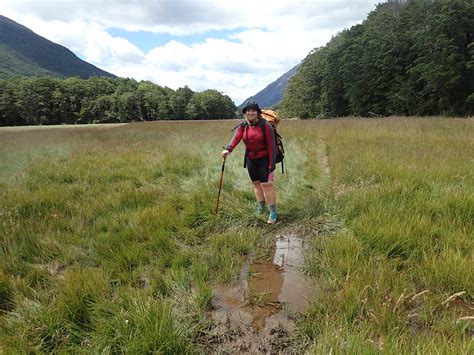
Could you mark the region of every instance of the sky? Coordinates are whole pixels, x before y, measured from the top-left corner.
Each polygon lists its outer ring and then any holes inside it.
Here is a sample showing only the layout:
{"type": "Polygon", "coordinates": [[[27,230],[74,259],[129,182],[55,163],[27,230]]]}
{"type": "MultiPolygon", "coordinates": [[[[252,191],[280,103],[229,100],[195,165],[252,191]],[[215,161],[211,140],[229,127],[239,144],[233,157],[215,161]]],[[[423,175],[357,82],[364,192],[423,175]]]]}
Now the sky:
{"type": "Polygon", "coordinates": [[[303,60],[312,49],[325,45],[338,32],[362,22],[381,0],[342,0],[320,1],[280,0],[243,0],[235,1],[215,0],[70,0],[54,1],[0,0],[0,14],[5,16],[29,28],[38,34],[69,49],[82,59],[118,76],[151,81],[157,84],[175,89],[186,85],[195,91],[215,89],[230,97],[238,105],[244,100],[260,91],[303,60]]]}

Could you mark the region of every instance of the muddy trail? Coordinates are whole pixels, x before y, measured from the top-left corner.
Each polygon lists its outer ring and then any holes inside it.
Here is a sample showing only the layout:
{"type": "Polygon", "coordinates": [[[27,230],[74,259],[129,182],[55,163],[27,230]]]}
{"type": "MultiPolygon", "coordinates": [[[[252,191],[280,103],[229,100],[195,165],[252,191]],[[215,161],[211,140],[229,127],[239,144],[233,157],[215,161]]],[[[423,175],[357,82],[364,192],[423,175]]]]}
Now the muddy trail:
{"type": "Polygon", "coordinates": [[[291,335],[296,327],[296,319],[308,307],[311,296],[316,290],[315,284],[303,271],[303,254],[304,240],[294,235],[277,235],[273,239],[271,259],[263,260],[247,260],[236,283],[229,285],[221,285],[216,289],[211,316],[215,326],[205,339],[206,346],[210,351],[220,353],[276,353],[283,350],[287,353],[292,343],[291,335]]]}
{"type": "MultiPolygon", "coordinates": [[[[295,333],[299,319],[309,305],[310,301],[319,290],[316,281],[303,272],[305,243],[321,234],[331,234],[343,228],[339,220],[333,216],[324,214],[303,225],[283,226],[272,237],[271,255],[267,258],[257,257],[247,259],[236,282],[219,286],[215,291],[212,310],[210,316],[213,321],[214,327],[201,340],[207,351],[214,353],[271,353],[300,354],[304,352],[304,345],[295,333]]],[[[313,182],[312,188],[322,191],[329,191],[331,184],[331,174],[326,145],[321,142],[316,151],[320,172],[319,178],[313,182]]]]}

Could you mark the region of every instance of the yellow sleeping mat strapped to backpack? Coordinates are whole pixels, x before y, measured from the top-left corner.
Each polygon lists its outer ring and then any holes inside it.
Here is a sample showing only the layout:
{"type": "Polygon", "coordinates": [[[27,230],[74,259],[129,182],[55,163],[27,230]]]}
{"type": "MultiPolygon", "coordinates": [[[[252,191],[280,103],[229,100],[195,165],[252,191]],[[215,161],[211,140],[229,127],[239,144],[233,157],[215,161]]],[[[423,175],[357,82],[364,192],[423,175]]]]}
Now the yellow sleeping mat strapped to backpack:
{"type": "Polygon", "coordinates": [[[261,114],[264,119],[268,121],[276,128],[281,119],[280,115],[275,111],[266,109],[263,109],[261,114]]]}

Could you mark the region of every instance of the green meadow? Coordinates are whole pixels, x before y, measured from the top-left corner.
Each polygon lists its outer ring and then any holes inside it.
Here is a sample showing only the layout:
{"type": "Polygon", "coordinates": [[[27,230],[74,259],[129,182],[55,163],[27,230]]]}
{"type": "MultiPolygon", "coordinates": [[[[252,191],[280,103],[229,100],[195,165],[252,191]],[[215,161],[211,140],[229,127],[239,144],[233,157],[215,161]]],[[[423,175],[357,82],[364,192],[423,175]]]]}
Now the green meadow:
{"type": "Polygon", "coordinates": [[[246,257],[265,258],[265,247],[279,230],[292,231],[306,240],[305,270],[319,286],[308,309],[297,318],[297,330],[287,338],[285,352],[332,353],[441,353],[466,354],[474,352],[474,123],[473,119],[413,118],[309,120],[285,120],[278,127],[284,139],[287,171],[282,175],[278,165],[276,187],[278,198],[279,222],[272,227],[253,215],[255,204],[246,170],[242,166],[242,146],[231,154],[226,163],[219,215],[214,214],[221,166],[220,153],[229,140],[236,121],[206,121],[134,123],[120,126],[83,126],[12,130],[0,128],[0,353],[205,353],[209,350],[202,340],[214,327],[209,315],[216,286],[236,280],[246,257]]]}

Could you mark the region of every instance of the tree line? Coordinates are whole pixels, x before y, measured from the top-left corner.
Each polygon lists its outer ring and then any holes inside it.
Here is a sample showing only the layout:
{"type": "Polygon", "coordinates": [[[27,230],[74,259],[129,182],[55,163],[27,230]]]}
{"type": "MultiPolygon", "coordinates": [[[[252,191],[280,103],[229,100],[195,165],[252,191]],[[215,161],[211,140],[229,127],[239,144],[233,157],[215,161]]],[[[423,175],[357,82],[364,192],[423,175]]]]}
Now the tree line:
{"type": "Polygon", "coordinates": [[[323,47],[314,49],[303,61],[296,75],[289,81],[279,108],[285,116],[306,118],[313,117],[410,115],[473,115],[474,108],[474,1],[416,0],[402,1],[398,0],[379,4],[364,22],[340,33],[334,37],[323,47]]]}
{"type": "Polygon", "coordinates": [[[163,120],[214,119],[224,119],[235,118],[237,109],[231,98],[215,90],[206,90],[202,92],[194,92],[187,86],[175,90],[157,85],[148,81],[138,81],[126,78],[118,78],[94,77],[86,80],[75,77],[64,79],[49,77],[20,77],[0,80],[0,126],[21,125],[56,124],[100,123],[163,120]]]}

